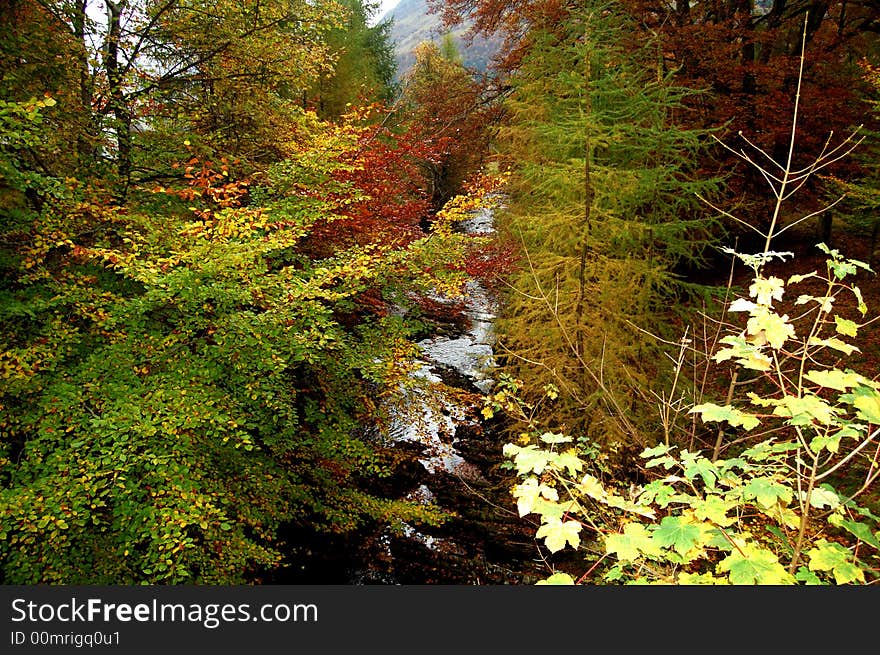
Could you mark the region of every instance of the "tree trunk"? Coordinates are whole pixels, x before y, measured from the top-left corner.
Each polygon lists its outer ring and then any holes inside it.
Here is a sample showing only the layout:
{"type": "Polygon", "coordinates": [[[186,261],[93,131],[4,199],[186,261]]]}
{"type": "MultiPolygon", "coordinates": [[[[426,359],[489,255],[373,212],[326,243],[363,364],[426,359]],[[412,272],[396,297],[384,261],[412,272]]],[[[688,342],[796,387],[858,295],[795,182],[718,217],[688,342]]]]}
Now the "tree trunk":
{"type": "Polygon", "coordinates": [[[105,0],[108,13],[108,30],[104,63],[109,87],[109,109],[113,114],[117,145],[117,168],[119,188],[117,194],[121,199],[125,199],[131,176],[131,114],[126,101],[122,69],[119,59],[119,49],[121,34],[121,15],[126,6],[126,0],[116,3],[105,0]]]}
{"type": "Polygon", "coordinates": [[[79,114],[81,123],[77,137],[77,155],[79,168],[85,170],[94,160],[93,144],[92,91],[91,79],[88,62],[89,56],[86,40],[87,6],[87,0],[77,0],[74,9],[72,23],[74,35],[77,43],[77,58],[76,65],[79,70],[79,93],[80,107],[79,114]]]}

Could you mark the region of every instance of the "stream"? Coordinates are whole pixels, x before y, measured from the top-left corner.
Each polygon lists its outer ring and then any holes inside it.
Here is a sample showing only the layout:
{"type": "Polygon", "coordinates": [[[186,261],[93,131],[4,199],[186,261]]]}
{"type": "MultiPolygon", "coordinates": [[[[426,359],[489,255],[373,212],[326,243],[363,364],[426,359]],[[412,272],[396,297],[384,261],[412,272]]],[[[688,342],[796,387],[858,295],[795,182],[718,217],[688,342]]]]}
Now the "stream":
{"type": "MultiPolygon", "coordinates": [[[[478,417],[482,397],[494,386],[493,325],[498,305],[491,292],[474,278],[467,283],[463,320],[440,325],[430,337],[419,342],[423,357],[416,363],[413,384],[405,390],[403,400],[392,409],[392,422],[382,440],[396,450],[412,454],[412,462],[393,482],[395,496],[421,503],[433,503],[453,516],[438,527],[400,525],[373,532],[324,539],[307,551],[301,575],[288,575],[278,582],[357,585],[378,584],[530,584],[548,575],[546,565],[538,559],[533,526],[517,516],[509,491],[511,482],[508,472],[499,468],[504,435],[491,431],[478,417]]],[[[485,235],[493,232],[493,211],[481,208],[456,227],[463,233],[485,235]]],[[[452,301],[434,298],[440,305],[452,301]]]]}
{"type": "MultiPolygon", "coordinates": [[[[536,559],[532,529],[513,512],[508,477],[497,467],[501,462],[502,435],[489,432],[477,416],[483,394],[489,393],[494,383],[494,321],[498,307],[495,297],[475,278],[466,283],[463,319],[456,330],[452,325],[419,342],[422,358],[414,375],[422,383],[407,391],[402,410],[395,415],[387,435],[398,448],[412,448],[422,469],[414,471],[406,497],[417,502],[434,503],[455,516],[437,528],[419,528],[404,524],[400,530],[388,529],[368,540],[372,549],[362,565],[351,568],[349,584],[518,584],[531,582],[546,574],[536,559]]],[[[494,230],[492,209],[480,209],[456,226],[463,234],[490,235],[494,230]]]]}

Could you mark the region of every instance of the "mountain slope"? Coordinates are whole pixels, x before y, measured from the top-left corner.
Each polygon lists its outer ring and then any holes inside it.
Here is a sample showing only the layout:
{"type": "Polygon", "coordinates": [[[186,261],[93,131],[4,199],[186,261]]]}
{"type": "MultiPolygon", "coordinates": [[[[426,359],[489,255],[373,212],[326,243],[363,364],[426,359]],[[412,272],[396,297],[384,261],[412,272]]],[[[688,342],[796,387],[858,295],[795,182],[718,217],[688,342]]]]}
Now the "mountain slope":
{"type": "MultiPolygon", "coordinates": [[[[420,42],[433,40],[439,42],[446,31],[443,27],[439,15],[428,13],[427,0],[401,0],[382,20],[392,19],[391,39],[395,47],[395,56],[397,64],[398,78],[402,78],[414,63],[414,49],[420,42]]],[[[492,58],[501,46],[501,37],[477,37],[469,44],[464,36],[470,27],[470,22],[450,30],[466,66],[481,72],[486,71],[492,58]]]]}

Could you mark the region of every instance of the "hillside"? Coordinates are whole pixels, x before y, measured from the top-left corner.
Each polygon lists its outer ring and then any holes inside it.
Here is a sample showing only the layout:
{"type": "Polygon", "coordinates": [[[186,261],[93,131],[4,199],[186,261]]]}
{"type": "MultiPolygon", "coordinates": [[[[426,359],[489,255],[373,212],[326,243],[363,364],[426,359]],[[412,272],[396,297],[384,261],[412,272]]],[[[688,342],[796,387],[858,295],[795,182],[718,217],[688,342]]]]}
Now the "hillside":
{"type": "MultiPolygon", "coordinates": [[[[385,20],[392,20],[391,39],[395,46],[395,53],[398,75],[401,79],[414,63],[414,49],[420,42],[434,40],[439,41],[445,31],[438,15],[428,13],[427,0],[402,0],[399,4],[386,14],[385,20]]],[[[501,45],[501,37],[488,38],[479,36],[468,43],[465,35],[471,24],[466,23],[451,31],[466,66],[482,72],[486,71],[493,56],[501,45]]]]}

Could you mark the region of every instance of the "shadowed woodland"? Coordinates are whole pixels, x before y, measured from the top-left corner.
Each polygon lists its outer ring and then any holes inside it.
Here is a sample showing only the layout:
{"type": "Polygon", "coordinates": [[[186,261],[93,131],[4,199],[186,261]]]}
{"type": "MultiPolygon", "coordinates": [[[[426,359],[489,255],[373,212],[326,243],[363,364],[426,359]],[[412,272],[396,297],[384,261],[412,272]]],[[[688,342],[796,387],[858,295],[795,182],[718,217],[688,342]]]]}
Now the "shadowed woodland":
{"type": "Polygon", "coordinates": [[[0,0],[0,581],[6,584],[259,584],[340,581],[332,570],[380,539],[434,530],[453,539],[463,524],[502,553],[497,576],[452,570],[410,544],[407,579],[426,583],[693,584],[873,584],[878,580],[880,436],[880,282],[880,168],[880,2],[866,1],[431,0],[447,27],[504,40],[488,70],[469,70],[450,37],[416,46],[406,75],[396,70],[390,23],[373,21],[378,6],[362,0],[0,0]],[[451,378],[442,382],[473,420],[468,446],[482,470],[443,505],[407,494],[401,481],[420,468],[419,454],[391,439],[399,406],[424,390],[419,342],[431,335],[468,329],[463,307],[476,280],[498,298],[492,382],[488,391],[451,378]],[[492,233],[468,233],[461,225],[482,210],[495,217],[492,233]]]}

